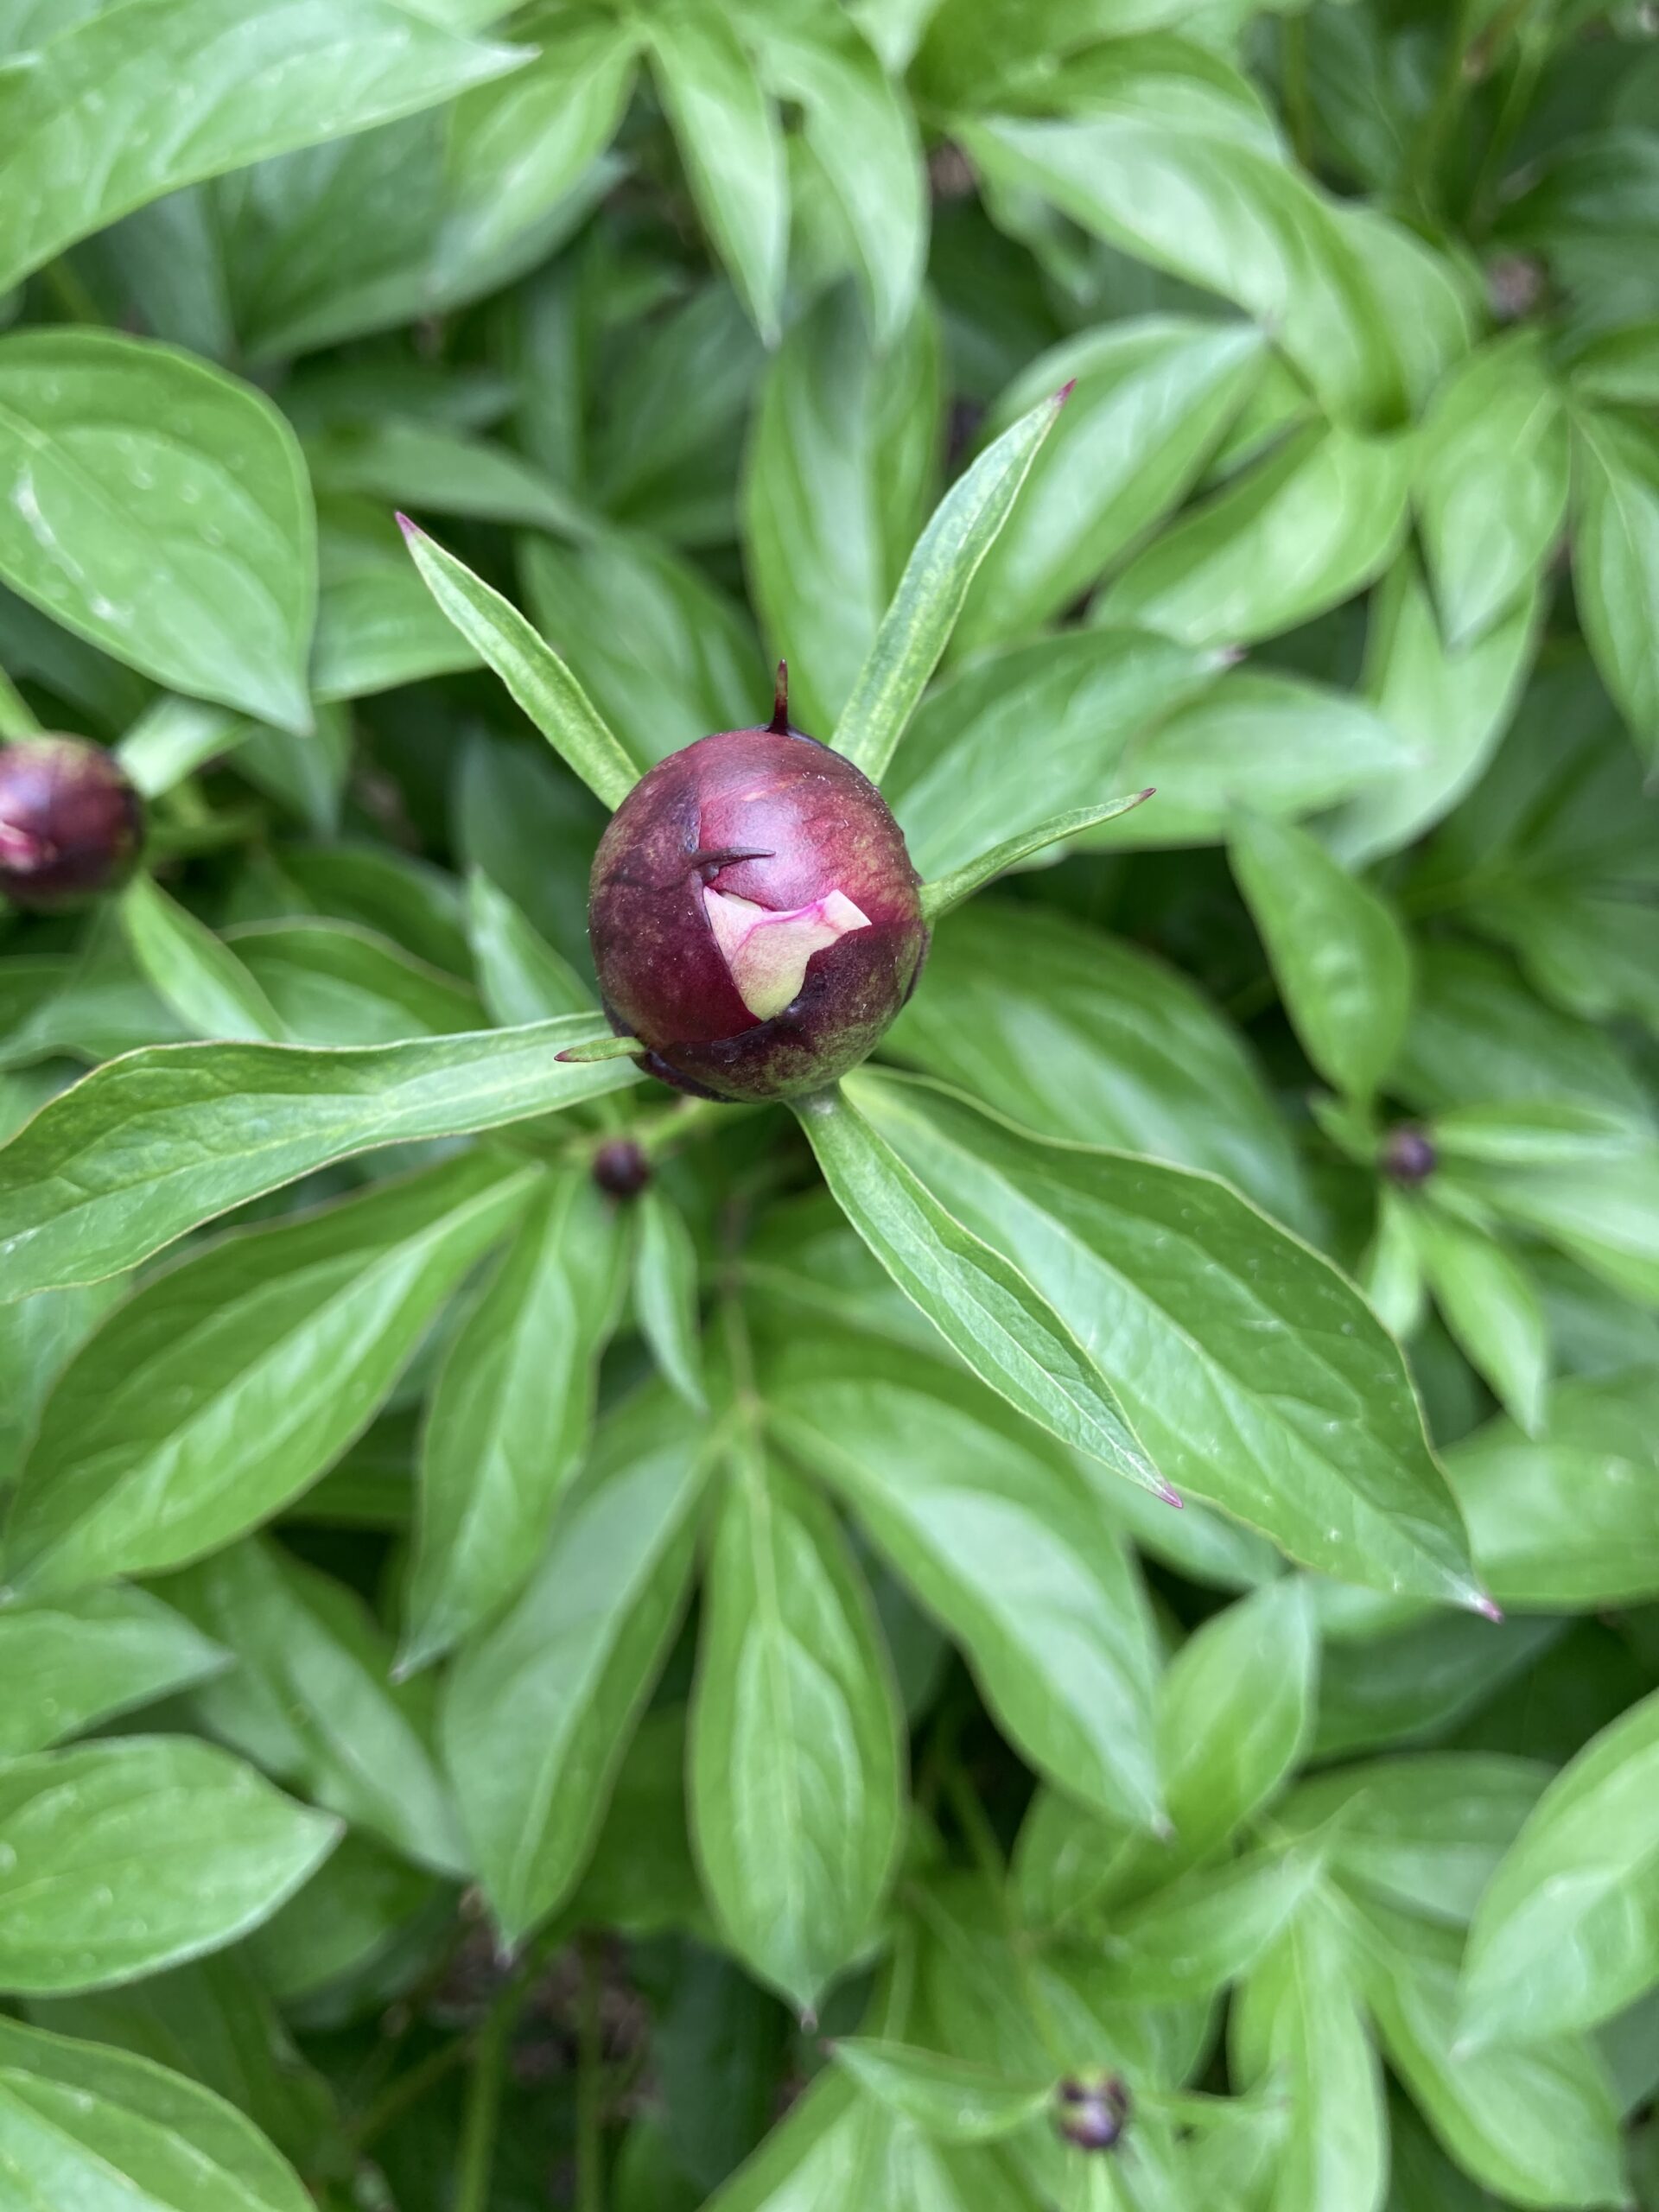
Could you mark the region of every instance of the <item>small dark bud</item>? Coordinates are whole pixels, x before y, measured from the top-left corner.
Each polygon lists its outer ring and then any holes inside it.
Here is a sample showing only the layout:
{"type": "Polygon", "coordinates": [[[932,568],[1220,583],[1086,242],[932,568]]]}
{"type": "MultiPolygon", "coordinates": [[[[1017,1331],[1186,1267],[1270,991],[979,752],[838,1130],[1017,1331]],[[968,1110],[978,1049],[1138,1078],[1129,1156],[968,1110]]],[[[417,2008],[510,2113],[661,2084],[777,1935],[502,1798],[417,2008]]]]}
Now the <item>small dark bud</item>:
{"type": "Polygon", "coordinates": [[[1423,1183],[1433,1172],[1437,1164],[1437,1154],[1432,1140],[1423,1129],[1409,1124],[1401,1124],[1389,1130],[1382,1141],[1378,1162],[1384,1175],[1399,1185],[1409,1187],[1423,1183]]]}
{"type": "Polygon", "coordinates": [[[1132,2102],[1123,2081],[1114,2076],[1085,2082],[1072,2077],[1061,2082],[1055,2094],[1055,2125],[1061,2138],[1080,2150],[1095,2152],[1109,2152],[1117,2145],[1128,2121],[1132,2102]]]}
{"type": "Polygon", "coordinates": [[[772,726],[713,734],[665,758],[645,775],[618,809],[594,857],[588,920],[599,976],[612,1027],[645,1044],[639,1064],[664,1082],[698,1096],[757,1101],[805,1093],[831,1082],[865,1058],[910,995],[927,946],[918,881],[897,823],[874,785],[845,758],[789,728],[781,674],[772,726]]]}
{"type": "Polygon", "coordinates": [[[594,1157],[591,1172],[594,1181],[607,1195],[619,1199],[630,1199],[639,1195],[652,1180],[652,1168],[649,1155],[639,1143],[630,1138],[615,1138],[602,1145],[594,1157]]]}
{"type": "Polygon", "coordinates": [[[1512,252],[1494,257],[1486,266],[1484,272],[1489,302],[1495,319],[1503,323],[1516,321],[1533,313],[1541,304],[1546,287],[1544,265],[1534,257],[1512,252]]]}
{"type": "Polygon", "coordinates": [[[42,910],[67,906],[119,886],[133,872],[142,845],[145,822],[143,800],[111,755],[98,745],[70,736],[22,740],[0,747],[0,891],[17,906],[42,910]]]}

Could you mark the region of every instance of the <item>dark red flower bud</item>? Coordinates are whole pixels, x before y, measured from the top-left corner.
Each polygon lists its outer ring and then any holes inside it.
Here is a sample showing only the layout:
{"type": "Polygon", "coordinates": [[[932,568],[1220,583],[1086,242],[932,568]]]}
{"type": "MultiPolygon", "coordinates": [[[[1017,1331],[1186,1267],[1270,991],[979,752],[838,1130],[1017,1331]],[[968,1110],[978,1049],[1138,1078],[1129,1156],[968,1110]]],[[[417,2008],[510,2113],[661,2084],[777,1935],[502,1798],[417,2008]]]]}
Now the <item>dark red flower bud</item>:
{"type": "Polygon", "coordinates": [[[1055,2094],[1054,2120],[1058,2133],[1076,2148],[1090,2152],[1107,2152],[1116,2146],[1128,2123],[1132,2105],[1128,2090],[1122,2080],[1115,2076],[1086,2082],[1070,2077],[1061,2082],[1055,2094]]]}
{"type": "Polygon", "coordinates": [[[1400,1124],[1387,1132],[1380,1151],[1380,1165],[1384,1174],[1397,1185],[1409,1187],[1424,1182],[1435,1170],[1438,1156],[1433,1142],[1425,1131],[1410,1124],[1400,1124]]]}
{"type": "Polygon", "coordinates": [[[63,735],[18,741],[0,748],[0,892],[18,906],[46,910],[70,905],[120,885],[133,870],[143,840],[144,809],[139,795],[109,752],[96,744],[63,735]]]}
{"type": "Polygon", "coordinates": [[[623,1200],[637,1197],[652,1180],[652,1170],[650,1157],[642,1146],[631,1138],[614,1138],[601,1145],[593,1158],[591,1171],[594,1182],[608,1195],[623,1200]]]}
{"type": "Polygon", "coordinates": [[[899,827],[874,785],[847,760],[789,727],[780,702],[772,726],[713,734],[665,758],[642,778],[618,810],[598,849],[591,882],[589,923],[598,974],[613,1026],[647,1046],[640,1065],[667,1083],[699,1095],[755,1101],[802,1094],[834,1080],[868,1055],[911,993],[927,946],[917,878],[899,827]]]}

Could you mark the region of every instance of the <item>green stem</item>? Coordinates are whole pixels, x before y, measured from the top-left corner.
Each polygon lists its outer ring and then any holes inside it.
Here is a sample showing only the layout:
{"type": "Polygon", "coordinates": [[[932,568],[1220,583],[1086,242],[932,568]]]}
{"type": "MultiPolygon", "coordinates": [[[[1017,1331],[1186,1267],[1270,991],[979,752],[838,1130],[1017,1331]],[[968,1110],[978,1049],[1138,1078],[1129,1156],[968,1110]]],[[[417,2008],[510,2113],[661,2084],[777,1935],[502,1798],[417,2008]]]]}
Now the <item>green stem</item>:
{"type": "Polygon", "coordinates": [[[95,327],[104,327],[106,319],[91,289],[66,258],[61,257],[47,264],[40,272],[43,285],[51,293],[67,321],[95,327]]]}
{"type": "Polygon", "coordinates": [[[1438,208],[1440,199],[1438,174],[1446,146],[1467,93],[1467,83],[1465,73],[1465,45],[1461,18],[1449,29],[1446,55],[1431,106],[1417,134],[1408,163],[1407,181],[1421,208],[1431,213],[1438,208]]]}
{"type": "Polygon", "coordinates": [[[434,2050],[426,2057],[395,2078],[366,2110],[351,2132],[353,2148],[361,2152],[434,2086],[466,2059],[473,2048],[470,2038],[458,2036],[434,2050]]]}
{"type": "Polygon", "coordinates": [[[32,737],[40,734],[41,726],[26,702],[3,671],[0,671],[0,737],[9,741],[32,737]]]}
{"type": "Polygon", "coordinates": [[[500,2110],[513,2035],[531,1982],[523,1963],[497,1994],[477,2038],[464,2110],[454,2199],[454,2212],[487,2212],[500,2110]]]}
{"type": "Polygon", "coordinates": [[[1314,167],[1314,117],[1310,88],[1305,16],[1298,14],[1281,18],[1281,82],[1282,100],[1294,152],[1301,168],[1311,174],[1314,167]]]}
{"type": "Polygon", "coordinates": [[[575,2212],[605,2212],[603,2136],[605,2082],[601,2016],[601,1982],[597,1949],[590,1937],[581,1942],[582,1982],[578,2031],[578,2070],[575,2088],[576,2157],[577,2160],[575,2212]]]}

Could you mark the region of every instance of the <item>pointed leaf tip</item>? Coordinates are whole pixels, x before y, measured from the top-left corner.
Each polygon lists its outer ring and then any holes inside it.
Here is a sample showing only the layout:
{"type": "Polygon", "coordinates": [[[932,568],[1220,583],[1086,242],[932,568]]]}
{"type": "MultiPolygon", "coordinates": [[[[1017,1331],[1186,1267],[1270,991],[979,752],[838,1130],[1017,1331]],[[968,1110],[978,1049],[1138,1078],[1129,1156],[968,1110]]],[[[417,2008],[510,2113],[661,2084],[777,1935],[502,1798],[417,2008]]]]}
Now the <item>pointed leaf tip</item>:
{"type": "Polygon", "coordinates": [[[1505,1617],[1502,1609],[1490,1595],[1483,1592],[1477,1594],[1474,1600],[1474,1609],[1489,1620],[1496,1624],[1503,1622],[1505,1617]]]}
{"type": "Polygon", "coordinates": [[[1166,1483],[1160,1483],[1156,1493],[1163,1502],[1176,1510],[1184,1510],[1184,1500],[1180,1494],[1166,1483]]]}
{"type": "Polygon", "coordinates": [[[395,511],[395,519],[406,542],[411,543],[417,538],[424,538],[428,534],[408,516],[401,511],[395,511]]]}
{"type": "Polygon", "coordinates": [[[1062,407],[1067,403],[1076,389],[1077,378],[1073,378],[1066,382],[1055,394],[1053,403],[1056,409],[1062,407]]]}

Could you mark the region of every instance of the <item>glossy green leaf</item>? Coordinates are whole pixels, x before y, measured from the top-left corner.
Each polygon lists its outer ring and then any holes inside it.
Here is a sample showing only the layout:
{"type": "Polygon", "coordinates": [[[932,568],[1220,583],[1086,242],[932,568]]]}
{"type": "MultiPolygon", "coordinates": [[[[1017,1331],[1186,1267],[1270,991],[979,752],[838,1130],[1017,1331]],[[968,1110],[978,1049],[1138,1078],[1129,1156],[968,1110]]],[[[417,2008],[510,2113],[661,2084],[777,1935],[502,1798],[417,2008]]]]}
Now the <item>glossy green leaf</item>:
{"type": "Polygon", "coordinates": [[[571,1166],[545,1177],[515,1238],[449,1345],[429,1400],[421,1445],[419,1511],[399,1664],[406,1672],[425,1664],[476,1630],[525,1581],[544,1546],[558,1499],[582,1461],[592,1423],[598,1359],[613,1325],[622,1262],[621,1235],[613,1213],[585,1170],[571,1166]]]}
{"type": "Polygon", "coordinates": [[[596,525],[584,508],[533,466],[501,444],[437,426],[388,416],[365,425],[345,426],[327,436],[307,440],[306,454],[313,480],[320,494],[357,494],[396,508],[471,518],[570,535],[583,535],[596,525]]]}
{"type": "Polygon", "coordinates": [[[835,2061],[875,2101],[938,2140],[963,2143],[989,2142],[1013,2133],[1039,2115],[1052,2096],[1052,2085],[1014,2083],[968,2063],[925,2049],[871,2037],[841,2037],[831,2047],[835,2061]]]}
{"type": "Polygon", "coordinates": [[[320,1865],[339,1837],[338,1823],[282,1796],[241,1761],[188,1738],[130,1737],[17,1758],[0,1773],[0,1987],[15,1993],[48,1993],[123,1983],[229,1943],[265,1919],[320,1865]]]}
{"type": "Polygon", "coordinates": [[[833,1515],[814,1494],[767,1459],[752,1434],[734,1440],[713,1544],[690,1722],[689,1783],[694,1840],[703,1878],[725,1936],[753,1973],[810,2014],[828,1982],[853,1962],[872,1937],[900,1841],[900,1723],[889,1664],[870,1599],[833,1515]]]}
{"type": "Polygon", "coordinates": [[[0,1721],[0,1749],[7,1758],[46,1749],[102,1721],[202,1681],[230,1664],[230,1654],[168,1607],[143,1591],[118,1585],[60,1599],[14,1605],[0,1611],[0,1668],[10,1693],[0,1721]]]}
{"type": "Polygon", "coordinates": [[[1560,1637],[1560,1624],[1546,1619],[1506,1618],[1501,1624],[1437,1612],[1398,1629],[1358,1638],[1327,1642],[1322,1655],[1319,1719],[1314,1748],[1318,1757],[1331,1758],[1386,1745],[1436,1739],[1488,1702],[1503,1686],[1528,1674],[1560,1637]]]}
{"type": "Polygon", "coordinates": [[[124,8],[103,9],[18,61],[0,80],[0,142],[7,149],[0,180],[0,289],[81,237],[180,187],[293,147],[333,139],[443,100],[529,58],[527,50],[464,40],[391,0],[276,0],[251,18],[238,0],[130,0],[124,8]],[[92,140],[107,150],[94,164],[77,156],[92,140]]]}
{"type": "Polygon", "coordinates": [[[1348,1096],[1368,1099],[1388,1072],[1403,1034],[1411,1001],[1411,955],[1408,939],[1392,910],[1381,897],[1335,861],[1312,834],[1286,822],[1246,813],[1233,826],[1230,849],[1233,868],[1266,949],[1286,1007],[1312,1062],[1325,1077],[1348,1096]]]}
{"type": "Polygon", "coordinates": [[[350,1051],[257,1046],[165,1048],[135,1054],[96,1072],[52,1102],[0,1152],[0,1243],[5,1294],[15,1297],[57,1283],[92,1281],[137,1262],[192,1227],[325,1165],[378,1146],[495,1128],[611,1090],[633,1079],[632,1067],[618,1063],[591,1070],[561,1064],[560,1051],[598,1034],[601,1018],[582,1015],[512,1031],[350,1051]]]}
{"type": "Polygon", "coordinates": [[[1459,1164],[1453,1173],[1457,1190],[1511,1224],[1553,1243],[1626,1296],[1648,1306],[1659,1305],[1659,1139],[1633,1135],[1617,1149],[1598,1143],[1575,1159],[1557,1161],[1546,1175],[1527,1166],[1459,1164]]]}
{"type": "Polygon", "coordinates": [[[0,1477],[9,1487],[13,1483],[37,1425],[41,1410],[64,1366],[105,1313],[127,1291],[126,1279],[116,1276],[98,1284],[41,1293],[0,1307],[0,1477]]]}
{"type": "Polygon", "coordinates": [[[356,1828],[380,1837],[416,1863],[451,1876],[467,1871],[454,1808],[440,1779],[414,1700],[391,1685],[391,1645],[353,1592],[266,1542],[256,1540],[232,1546],[163,1584],[171,1599],[237,1656],[236,1669],[197,1694],[195,1708],[211,1732],[356,1828]]]}
{"type": "Polygon", "coordinates": [[[873,780],[882,779],[944,650],[972,578],[1011,512],[1031,465],[1070,395],[1067,388],[1036,404],[979,457],[943,499],[917,543],[835,729],[835,747],[873,780]]]}
{"type": "Polygon", "coordinates": [[[990,418],[995,430],[1070,377],[1077,387],[1032,468],[1014,511],[969,588],[957,632],[957,645],[976,647],[1025,633],[1059,613],[1094,585],[1113,561],[1176,505],[1260,379],[1268,358],[1260,334],[1247,325],[1150,316],[1103,327],[1058,347],[1023,372],[990,418]]]}
{"type": "Polygon", "coordinates": [[[781,128],[731,16],[708,0],[667,0],[647,18],[647,38],[657,84],[702,216],[765,342],[777,343],[789,232],[789,194],[781,128]]]}
{"type": "Polygon", "coordinates": [[[692,1567],[693,1518],[707,1472],[707,1440],[671,1400],[652,1395],[637,1399],[602,1426],[591,1464],[562,1506],[549,1546],[527,1590],[499,1623],[466,1650],[451,1677],[442,1709],[442,1745],[480,1879],[502,1934],[514,1943],[557,1907],[578,1880],[598,1833],[622,1753],[677,1626],[692,1567]]]}
{"type": "Polygon", "coordinates": [[[1249,1974],[1230,2018],[1233,2063],[1245,2083],[1279,2083],[1290,2107],[1289,2132],[1270,2201],[1274,2212],[1379,2212],[1388,2187],[1389,2137],[1382,2070],[1357,1997],[1344,1933],[1331,1911],[1319,1904],[1300,1913],[1249,1974]]]}
{"type": "Polygon", "coordinates": [[[1182,976],[1128,944],[1033,904],[984,899],[950,918],[932,942],[925,981],[885,1042],[888,1050],[1039,1135],[1107,1144],[1209,1170],[1233,1183],[1281,1219],[1300,1226],[1312,1217],[1295,1157],[1260,1077],[1238,1036],[1182,976]]]}
{"type": "Polygon", "coordinates": [[[97,1332],[68,1367],[48,1402],[13,1503],[6,1558],[12,1582],[41,1593],[73,1589],[118,1573],[152,1571],[199,1556],[264,1521],[320,1476],[371,1419],[449,1292],[524,1206],[534,1177],[472,1154],[276,1227],[240,1231],[152,1280],[97,1332]]]}
{"type": "Polygon", "coordinates": [[[1125,1547],[1107,1523],[1085,1466],[1027,1426],[983,1387],[939,1362],[878,1339],[821,1329],[810,1335],[793,1331],[763,1367],[766,1418],[779,1444],[837,1490],[896,1572],[961,1647],[998,1721],[1036,1769],[1085,1802],[1126,1822],[1148,1827],[1161,1815],[1152,1723],[1154,1658],[1145,1605],[1125,1547]]]}
{"type": "Polygon", "coordinates": [[[274,1007],[289,1038],[309,1045],[371,1045],[475,1030],[484,1020],[484,1008],[471,988],[359,924],[309,919],[239,924],[226,932],[225,940],[274,1007]]]}
{"type": "Polygon", "coordinates": [[[638,1203],[632,1281],[633,1306],[639,1325],[665,1380],[694,1409],[702,1410],[706,1402],[702,1377],[698,1291],[699,1263],[696,1244],[684,1215],[659,1188],[644,1192],[638,1203]]]}
{"type": "Polygon", "coordinates": [[[1122,2001],[1176,2004],[1200,1999],[1243,1976],[1290,1923],[1319,1882],[1324,1862],[1322,1845],[1313,1844],[1242,1856],[1219,1869],[1191,1872],[1135,1905],[1115,1910],[1104,1943],[1107,1990],[1122,2001]]]}
{"type": "Polygon", "coordinates": [[[1560,1381],[1551,1391],[1547,1421],[1536,1438],[1522,1433],[1514,1421],[1499,1418],[1450,1448],[1446,1470],[1464,1513],[1483,1573],[1503,1605],[1559,1610],[1594,1609],[1649,1599],[1659,1593],[1659,1512],[1653,1510],[1658,1408],[1652,1376],[1645,1368],[1560,1381]]]}
{"type": "MultiPolygon", "coordinates": [[[[60,623],[161,683],[303,732],[311,725],[304,673],[316,601],[315,524],[303,461],[290,429],[265,396],[184,353],[107,332],[38,328],[0,339],[0,577],[60,623]]],[[[0,75],[0,116],[9,96],[39,72],[0,75]]],[[[136,13],[156,14],[146,0],[132,0],[136,13]]]]}
{"type": "Polygon", "coordinates": [[[895,1281],[976,1373],[1043,1428],[1095,1456],[1131,1481],[1158,1491],[1161,1478],[1121,1414],[1116,1399],[1095,1362],[1005,1252],[963,1226],[843,1093],[833,1090],[803,1100],[797,1110],[827,1182],[848,1218],[895,1281]]]}
{"type": "Polygon", "coordinates": [[[1638,743],[1650,756],[1659,738],[1659,665],[1649,618],[1659,569],[1659,445],[1648,428],[1612,416],[1580,414],[1575,420],[1574,594],[1585,633],[1600,674],[1638,743]]]}
{"type": "Polygon", "coordinates": [[[478,868],[469,878],[469,937],[484,999],[495,1020],[508,1027],[591,1013],[592,993],[565,960],[539,935],[520,908],[478,868]]]}
{"type": "Polygon", "coordinates": [[[1465,360],[1440,390],[1425,423],[1413,493],[1447,645],[1453,651],[1480,634],[1529,588],[1547,562],[1565,519],[1568,496],[1569,435],[1566,410],[1535,337],[1521,331],[1488,345],[1465,360]]]}
{"type": "Polygon", "coordinates": [[[1090,830],[1131,811],[1155,796],[1154,790],[1147,789],[1052,817],[987,850],[960,868],[924,884],[920,894],[923,914],[931,925],[995,878],[1018,868],[1020,863],[1055,845],[1071,842],[1090,830]]]}
{"type": "Polygon", "coordinates": [[[1536,1434],[1541,1424],[1550,1364],[1545,1317],[1532,1277],[1501,1243],[1432,1203],[1413,1214],[1413,1233],[1426,1277],[1448,1328],[1473,1365],[1527,1432],[1536,1434]]]}
{"type": "Polygon", "coordinates": [[[1410,454],[1405,440],[1369,437],[1334,428],[1294,432],[1274,452],[1173,524],[1109,588],[1096,604],[1096,620],[1141,624],[1194,645],[1236,646],[1289,630],[1347,599],[1381,574],[1397,553],[1406,526],[1410,454]]]}
{"type": "Polygon", "coordinates": [[[237,2108],[200,2084],[141,2057],[8,2021],[0,2022],[0,2153],[21,2202],[140,2204],[156,2212],[306,2212],[313,2201],[289,2165],[237,2108]]]}
{"type": "Polygon", "coordinates": [[[238,747],[250,729],[246,721],[229,709],[166,694],[156,701],[125,734],[114,750],[124,773],[145,798],[154,798],[175,787],[194,771],[238,747]]]}
{"type": "Polygon", "coordinates": [[[1604,2020],[1659,1982],[1659,1853],[1651,1816],[1659,1757],[1659,1697],[1648,1697],[1599,1734],[1549,1784],[1484,1891],[1476,1913],[1465,1963],[1460,2035],[1480,2044],[1530,2044],[1604,2020]]]}
{"type": "Polygon", "coordinates": [[[1360,1584],[1479,1604],[1461,1520],[1429,1447],[1401,1356],[1355,1288],[1329,1264],[1213,1179],[1100,1149],[1029,1139],[933,1088],[863,1073],[849,1082],[861,1114],[970,1229],[990,1231],[1077,1328],[1148,1439],[1165,1476],[1268,1534],[1293,1556],[1360,1584]]]}
{"type": "Polygon", "coordinates": [[[1457,2015],[1459,1938],[1457,1933],[1370,1904],[1363,1910],[1363,1958],[1366,1999],[1388,2058],[1445,2149],[1472,2177],[1519,2206],[1587,2207],[1619,2202],[1624,2197],[1618,2110],[1605,2069],[1592,2046],[1579,2037],[1548,2034],[1541,2018],[1539,2038],[1524,2048],[1471,2050],[1462,2037],[1457,2015]]]}
{"type": "Polygon", "coordinates": [[[143,871],[123,892],[120,903],[122,922],[140,970],[193,1033],[210,1038],[277,1041],[285,1034],[281,1017],[235,951],[143,871]]]}
{"type": "Polygon", "coordinates": [[[315,697],[331,703],[349,701],[480,664],[480,654],[445,615],[411,565],[392,518],[365,503],[335,499],[325,503],[320,516],[320,600],[310,674],[315,697]]]}

